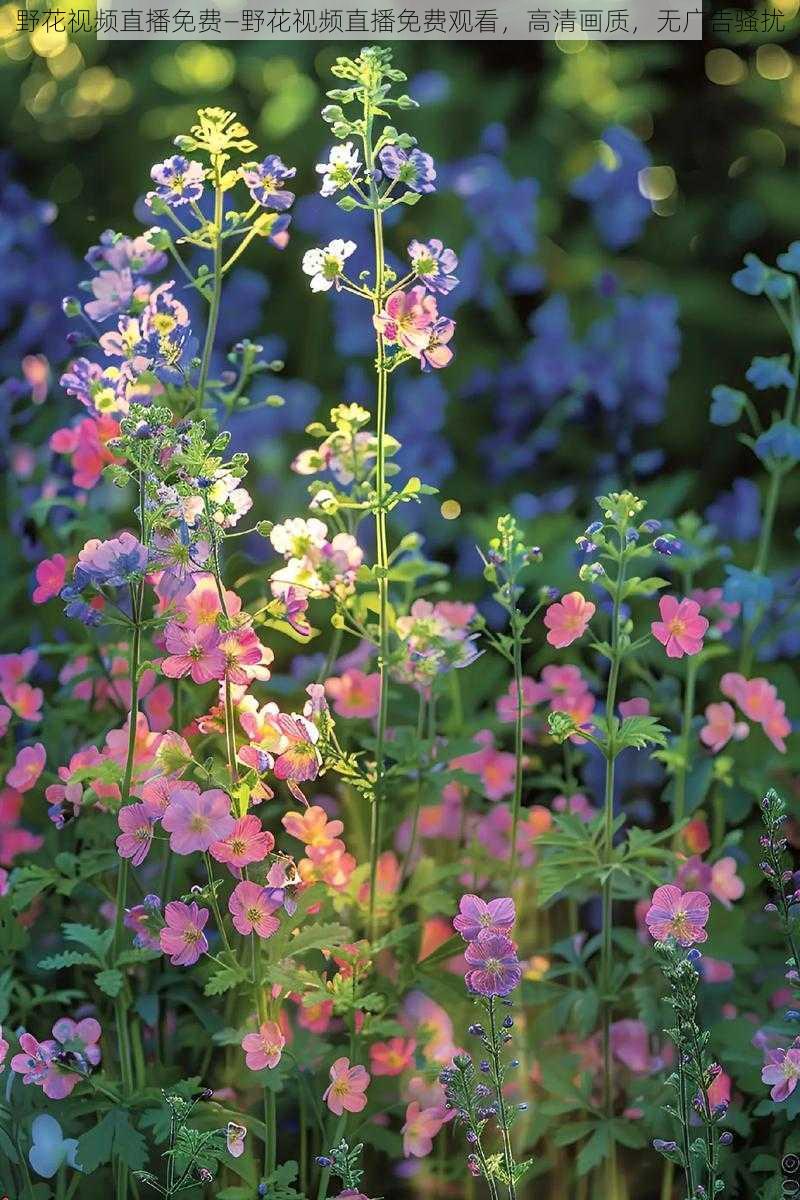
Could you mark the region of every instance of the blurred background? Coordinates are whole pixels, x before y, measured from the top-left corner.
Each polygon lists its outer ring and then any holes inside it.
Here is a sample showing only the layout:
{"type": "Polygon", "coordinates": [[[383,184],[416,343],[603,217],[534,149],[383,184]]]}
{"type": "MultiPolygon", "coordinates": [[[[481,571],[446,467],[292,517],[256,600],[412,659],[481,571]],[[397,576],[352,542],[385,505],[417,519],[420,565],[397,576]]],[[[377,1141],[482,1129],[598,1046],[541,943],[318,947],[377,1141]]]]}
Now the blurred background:
{"type": "MultiPolygon", "coordinates": [[[[442,306],[457,318],[456,361],[448,371],[424,377],[407,368],[393,379],[391,430],[403,443],[401,466],[438,487],[441,494],[401,518],[422,528],[429,550],[457,570],[467,591],[480,566],[475,550],[499,511],[513,509],[544,547],[578,528],[596,493],[626,483],[650,498],[651,516],[705,511],[730,543],[750,541],[758,528],[757,462],[730,430],[708,424],[708,398],[715,382],[740,387],[750,358],[784,352],[782,333],[767,304],[733,290],[729,278],[748,249],[770,262],[800,233],[796,179],[800,138],[800,58],[788,38],[798,0],[778,0],[788,30],[691,43],[397,43],[396,58],[422,108],[408,114],[407,127],[438,162],[437,194],[394,216],[388,244],[400,258],[410,238],[439,236],[460,255],[462,285],[442,306]]],[[[0,166],[0,365],[7,411],[9,379],[21,379],[35,399],[3,440],[17,467],[44,453],[50,432],[76,415],[56,384],[65,355],[60,299],[84,276],[82,255],[107,227],[130,234],[151,223],[141,203],[152,164],[168,156],[174,134],[187,129],[199,104],[235,108],[265,153],[278,153],[297,170],[291,242],[284,252],[258,244],[229,284],[219,341],[220,356],[241,335],[258,339],[286,368],[261,386],[286,402],[234,417],[234,439],[252,453],[258,517],[302,511],[305,483],[287,472],[307,421],[344,399],[369,403],[370,326],[359,303],[348,297],[311,297],[299,266],[303,251],[336,236],[360,238],[359,220],[316,195],[315,163],[325,159],[329,138],[319,115],[335,55],[357,52],[357,43],[105,42],[42,30],[19,36],[16,5],[0,6],[0,96],[4,148],[0,166]]],[[[9,553],[42,557],[23,510],[9,540],[9,553]]],[[[29,590],[22,571],[17,601],[29,590]]]]}

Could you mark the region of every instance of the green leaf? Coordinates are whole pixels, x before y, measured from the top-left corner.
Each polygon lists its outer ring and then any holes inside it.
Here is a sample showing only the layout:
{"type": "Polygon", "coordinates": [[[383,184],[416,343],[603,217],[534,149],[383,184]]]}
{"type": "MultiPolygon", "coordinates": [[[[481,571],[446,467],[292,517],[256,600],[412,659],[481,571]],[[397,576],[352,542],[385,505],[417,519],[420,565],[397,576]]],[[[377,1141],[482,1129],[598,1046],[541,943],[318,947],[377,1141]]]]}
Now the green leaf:
{"type": "Polygon", "coordinates": [[[141,1133],[132,1126],[127,1111],[121,1108],[112,1108],[98,1124],[79,1139],[76,1154],[76,1160],[84,1172],[90,1173],[116,1156],[130,1168],[135,1170],[142,1168],[147,1160],[147,1149],[145,1140],[141,1133]]]}
{"type": "Polygon", "coordinates": [[[204,991],[205,996],[214,996],[222,994],[246,980],[248,975],[240,968],[227,966],[214,972],[205,984],[204,991]]]}
{"type": "Polygon", "coordinates": [[[99,930],[91,926],[74,923],[63,923],[62,932],[66,940],[74,942],[84,946],[100,958],[104,958],[113,939],[113,929],[99,930]]]}
{"type": "Polygon", "coordinates": [[[42,959],[37,964],[40,969],[48,971],[63,969],[69,967],[84,965],[98,967],[100,963],[96,957],[86,952],[68,950],[42,959]]]}
{"type": "Polygon", "coordinates": [[[95,983],[102,992],[112,998],[116,998],[119,994],[124,984],[124,978],[121,971],[114,968],[110,968],[97,973],[94,978],[95,983]]]}
{"type": "Polygon", "coordinates": [[[288,956],[293,957],[310,950],[320,950],[344,945],[351,941],[353,936],[351,929],[343,925],[335,923],[321,924],[310,925],[300,931],[295,937],[291,938],[286,952],[288,956]]]}
{"type": "Polygon", "coordinates": [[[614,736],[614,746],[618,751],[629,747],[641,749],[650,744],[666,746],[668,731],[654,716],[639,716],[625,717],[614,736]]]}

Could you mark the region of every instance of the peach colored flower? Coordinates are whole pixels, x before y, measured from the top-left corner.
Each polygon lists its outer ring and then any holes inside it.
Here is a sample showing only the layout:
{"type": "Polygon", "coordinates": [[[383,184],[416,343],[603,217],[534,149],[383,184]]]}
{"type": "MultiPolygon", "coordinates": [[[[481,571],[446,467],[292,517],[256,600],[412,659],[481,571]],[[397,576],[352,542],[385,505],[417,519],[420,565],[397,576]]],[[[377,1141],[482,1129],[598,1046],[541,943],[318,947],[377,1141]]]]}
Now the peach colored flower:
{"type": "Polygon", "coordinates": [[[331,1082],[323,1094],[323,1098],[331,1112],[340,1117],[344,1111],[355,1113],[360,1112],[366,1107],[366,1090],[370,1082],[370,1075],[362,1065],[351,1066],[348,1057],[339,1057],[330,1068],[331,1082]]]}

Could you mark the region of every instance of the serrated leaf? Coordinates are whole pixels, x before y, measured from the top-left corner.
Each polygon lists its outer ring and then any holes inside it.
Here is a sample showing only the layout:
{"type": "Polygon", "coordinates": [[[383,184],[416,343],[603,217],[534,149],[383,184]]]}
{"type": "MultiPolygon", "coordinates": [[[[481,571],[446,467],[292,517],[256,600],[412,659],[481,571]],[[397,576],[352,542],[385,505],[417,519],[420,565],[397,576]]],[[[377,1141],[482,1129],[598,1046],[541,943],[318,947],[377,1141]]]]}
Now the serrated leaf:
{"type": "Polygon", "coordinates": [[[132,1126],[127,1111],[121,1108],[112,1108],[98,1124],[79,1139],[76,1154],[76,1160],[84,1172],[91,1173],[100,1165],[110,1162],[113,1157],[117,1157],[133,1170],[142,1169],[147,1159],[147,1149],[145,1140],[141,1133],[132,1126]]]}
{"type": "Polygon", "coordinates": [[[353,934],[349,927],[336,923],[309,925],[300,931],[297,935],[290,939],[286,953],[290,957],[295,957],[300,954],[312,950],[320,950],[345,945],[352,940],[353,934]]]}
{"type": "Polygon", "coordinates": [[[100,990],[111,998],[116,998],[119,994],[124,984],[124,978],[121,971],[114,968],[110,968],[97,973],[94,978],[95,983],[100,990]]]}
{"type": "Polygon", "coordinates": [[[205,984],[204,993],[207,996],[221,995],[246,980],[247,976],[243,969],[227,966],[214,972],[205,984]]]}
{"type": "Polygon", "coordinates": [[[38,962],[38,967],[43,970],[58,970],[75,966],[100,966],[99,960],[87,952],[67,950],[58,954],[45,957],[38,962]]]}

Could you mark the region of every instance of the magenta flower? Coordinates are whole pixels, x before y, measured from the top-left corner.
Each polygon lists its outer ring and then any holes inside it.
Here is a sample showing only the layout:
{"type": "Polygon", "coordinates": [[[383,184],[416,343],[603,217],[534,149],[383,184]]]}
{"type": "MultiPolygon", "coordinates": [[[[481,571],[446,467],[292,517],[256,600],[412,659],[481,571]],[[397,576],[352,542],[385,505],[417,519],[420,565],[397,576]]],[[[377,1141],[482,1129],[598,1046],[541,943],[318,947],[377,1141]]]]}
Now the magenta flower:
{"type": "Polygon", "coordinates": [[[705,710],[706,723],[700,731],[700,738],[704,745],[708,746],[714,753],[720,752],[730,740],[743,740],[749,734],[749,727],[746,722],[737,722],[735,718],[736,714],[732,705],[727,702],[709,704],[705,710]]]}
{"type": "Polygon", "coordinates": [[[276,723],[289,745],[276,759],[274,770],[277,779],[299,782],[314,779],[318,773],[320,758],[316,745],[319,735],[317,728],[305,718],[295,714],[291,716],[279,713],[276,718],[276,723]]]}
{"type": "Polygon", "coordinates": [[[206,852],[213,843],[224,840],[233,830],[235,822],[230,813],[230,799],[221,789],[213,789],[200,793],[180,787],[171,793],[170,801],[162,817],[162,825],[170,834],[170,847],[176,853],[186,855],[197,851],[206,852]]]}
{"type": "Polygon", "coordinates": [[[702,640],[710,622],[700,614],[700,606],[696,601],[689,599],[678,600],[672,596],[662,596],[659,602],[659,609],[662,620],[651,624],[652,635],[665,647],[668,658],[680,658],[686,655],[696,655],[702,648],[702,640]]]}
{"type": "Polygon", "coordinates": [[[421,286],[415,286],[407,292],[400,290],[393,293],[386,302],[385,308],[373,318],[375,327],[388,342],[398,345],[417,359],[429,345],[431,329],[438,317],[436,300],[421,286]]]}
{"type": "Polygon", "coordinates": [[[224,863],[234,870],[238,870],[253,863],[262,861],[271,852],[276,842],[271,832],[263,830],[259,818],[252,813],[236,820],[231,832],[222,840],[213,843],[210,848],[210,855],[218,861],[224,863]]]}
{"type": "Polygon", "coordinates": [[[515,907],[513,899],[507,897],[495,899],[487,903],[476,895],[466,894],[459,901],[459,912],[453,920],[453,926],[468,943],[474,941],[483,934],[497,934],[506,935],[515,923],[515,907]]]}
{"type": "Polygon", "coordinates": [[[565,648],[584,634],[596,607],[592,602],[586,600],[580,592],[574,591],[563,596],[561,600],[549,606],[544,616],[544,625],[549,631],[546,639],[549,644],[557,648],[565,648]]]}
{"type": "Polygon", "coordinates": [[[323,1099],[327,1104],[330,1111],[341,1117],[344,1111],[354,1113],[360,1112],[366,1107],[366,1097],[365,1093],[370,1082],[370,1075],[362,1065],[351,1066],[348,1057],[339,1057],[330,1068],[330,1083],[323,1095],[323,1099]]]}
{"type": "Polygon", "coordinates": [[[31,789],[37,782],[45,765],[46,753],[44,746],[39,742],[34,745],[22,748],[17,754],[14,766],[10,768],[6,776],[5,784],[18,792],[24,793],[31,789]]]}
{"type": "Polygon", "coordinates": [[[510,939],[499,933],[483,933],[476,940],[469,943],[464,956],[469,968],[465,976],[466,985],[471,991],[487,997],[508,995],[520,982],[522,971],[514,945],[510,939]]]}
{"type": "Polygon", "coordinates": [[[189,905],[180,901],[172,901],[166,905],[165,914],[166,926],[160,931],[160,945],[162,952],[169,955],[172,965],[181,966],[192,966],[208,949],[208,943],[203,931],[209,916],[209,909],[201,908],[194,902],[189,905]]]}
{"type": "Polygon", "coordinates": [[[455,331],[455,323],[451,318],[439,317],[430,328],[428,332],[429,336],[427,344],[422,351],[420,358],[420,367],[423,372],[431,368],[441,369],[449,365],[453,357],[453,352],[449,345],[455,331]]]}
{"type": "Polygon", "coordinates": [[[154,823],[153,818],[147,805],[143,803],[128,804],[119,810],[118,823],[121,833],[116,839],[117,850],[120,857],[130,859],[134,866],[139,866],[144,861],[152,844],[154,823]]]}
{"type": "Polygon", "coordinates": [[[763,1083],[771,1085],[770,1095],[773,1101],[780,1102],[785,1100],[793,1093],[800,1079],[800,1048],[796,1042],[788,1049],[778,1048],[768,1052],[766,1063],[762,1069],[761,1078],[763,1083]]]}
{"type": "Polygon", "coordinates": [[[24,1085],[34,1084],[39,1086],[43,1084],[52,1064],[52,1060],[57,1048],[56,1043],[52,1041],[40,1042],[31,1034],[26,1032],[19,1037],[21,1052],[12,1057],[10,1065],[12,1070],[22,1076],[24,1085]]]}
{"type": "Polygon", "coordinates": [[[272,1020],[267,1020],[260,1025],[257,1033],[246,1034],[241,1043],[246,1055],[246,1065],[250,1070],[257,1071],[266,1068],[272,1069],[277,1066],[280,1061],[285,1042],[285,1038],[278,1024],[272,1020]]]}
{"type": "Polygon", "coordinates": [[[645,922],[652,937],[658,941],[664,941],[673,936],[682,946],[689,946],[696,942],[707,941],[707,934],[704,927],[708,921],[710,902],[708,895],[699,891],[681,892],[680,888],[673,885],[665,885],[656,889],[652,897],[650,907],[645,915],[645,922]]]}
{"type": "Polygon", "coordinates": [[[234,888],[228,903],[234,926],[243,937],[253,933],[264,939],[273,935],[279,927],[279,920],[273,915],[276,909],[280,907],[281,899],[276,897],[273,890],[251,881],[242,881],[234,888]]]}
{"type": "Polygon", "coordinates": [[[213,624],[203,624],[197,627],[182,625],[176,621],[170,621],[165,628],[165,645],[170,654],[162,663],[162,670],[170,679],[189,675],[196,684],[205,684],[213,679],[222,680],[226,667],[225,655],[220,648],[220,633],[213,624]]]}
{"type": "Polygon", "coordinates": [[[55,554],[51,558],[40,561],[35,570],[35,576],[37,585],[32,594],[32,599],[35,604],[42,604],[58,595],[64,585],[66,573],[66,558],[60,554],[55,554]]]}

